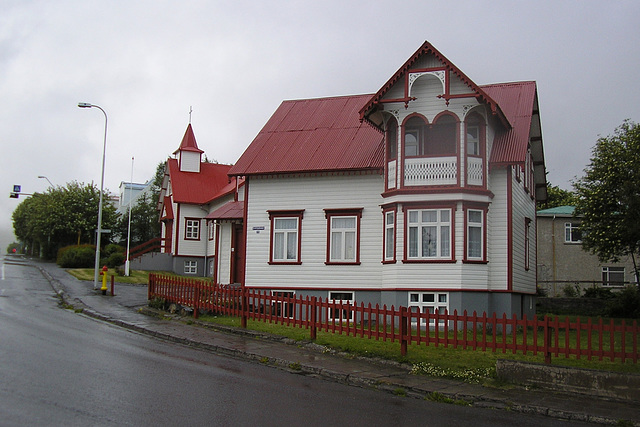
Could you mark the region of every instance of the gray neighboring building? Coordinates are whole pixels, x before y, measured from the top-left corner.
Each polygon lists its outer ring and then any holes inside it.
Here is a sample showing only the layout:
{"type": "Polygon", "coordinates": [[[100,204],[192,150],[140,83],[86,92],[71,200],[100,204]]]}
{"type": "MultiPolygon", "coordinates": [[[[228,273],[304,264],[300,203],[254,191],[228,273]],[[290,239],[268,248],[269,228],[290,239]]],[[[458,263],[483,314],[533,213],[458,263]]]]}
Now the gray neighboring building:
{"type": "Polygon", "coordinates": [[[619,289],[628,284],[635,283],[634,269],[631,257],[621,260],[617,263],[609,262],[601,263],[597,256],[583,249],[580,230],[580,219],[573,216],[574,212],[574,206],[562,206],[543,210],[537,211],[537,279],[538,287],[547,291],[549,296],[563,296],[563,289],[567,286],[577,287],[582,290],[589,287],[600,286],[615,289],[619,289]]]}

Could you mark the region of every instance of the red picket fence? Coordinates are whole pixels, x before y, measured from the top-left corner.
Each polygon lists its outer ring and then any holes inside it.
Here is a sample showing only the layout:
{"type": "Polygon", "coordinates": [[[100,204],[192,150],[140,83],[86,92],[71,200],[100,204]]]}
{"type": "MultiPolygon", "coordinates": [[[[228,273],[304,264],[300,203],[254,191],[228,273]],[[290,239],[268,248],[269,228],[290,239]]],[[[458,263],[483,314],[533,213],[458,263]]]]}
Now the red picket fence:
{"type": "Polygon", "coordinates": [[[304,298],[290,294],[217,285],[205,280],[150,274],[148,288],[148,300],[157,298],[193,308],[195,318],[201,310],[241,318],[243,327],[249,319],[309,329],[311,338],[316,339],[317,330],[351,336],[400,343],[402,355],[406,354],[408,345],[413,343],[475,350],[543,355],[546,363],[551,363],[551,357],[602,359],[637,362],[639,358],[638,343],[640,328],[637,322],[615,324],[613,320],[605,321],[601,318],[596,322],[576,320],[572,321],[567,317],[521,318],[472,313],[420,313],[402,307],[356,304],[349,301],[336,301],[308,296],[304,298]]]}

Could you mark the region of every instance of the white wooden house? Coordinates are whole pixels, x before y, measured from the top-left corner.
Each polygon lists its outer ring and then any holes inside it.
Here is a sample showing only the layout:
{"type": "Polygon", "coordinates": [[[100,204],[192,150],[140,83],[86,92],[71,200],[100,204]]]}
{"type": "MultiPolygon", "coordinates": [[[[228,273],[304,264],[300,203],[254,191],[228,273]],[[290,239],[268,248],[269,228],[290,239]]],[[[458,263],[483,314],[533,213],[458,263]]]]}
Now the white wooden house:
{"type": "Polygon", "coordinates": [[[159,199],[160,220],[162,224],[162,236],[165,240],[163,252],[171,254],[171,270],[180,274],[216,277],[221,283],[231,283],[235,281],[228,256],[231,250],[232,238],[238,237],[227,231],[233,228],[237,219],[225,217],[225,222],[217,221],[216,211],[228,204],[233,205],[241,194],[242,179],[230,178],[227,173],[232,166],[202,161],[203,151],[198,148],[191,124],[189,124],[179,147],[174,153],[174,157],[167,160],[164,179],[159,199]],[[223,250],[223,255],[219,258],[219,247],[223,250]]]}
{"type": "Polygon", "coordinates": [[[289,101],[283,102],[229,172],[232,177],[244,178],[244,276],[240,281],[247,287],[294,295],[408,306],[413,310],[532,314],[535,310],[536,276],[536,200],[546,199],[545,169],[536,83],[530,82],[478,85],[426,41],[375,94],[289,101]]]}

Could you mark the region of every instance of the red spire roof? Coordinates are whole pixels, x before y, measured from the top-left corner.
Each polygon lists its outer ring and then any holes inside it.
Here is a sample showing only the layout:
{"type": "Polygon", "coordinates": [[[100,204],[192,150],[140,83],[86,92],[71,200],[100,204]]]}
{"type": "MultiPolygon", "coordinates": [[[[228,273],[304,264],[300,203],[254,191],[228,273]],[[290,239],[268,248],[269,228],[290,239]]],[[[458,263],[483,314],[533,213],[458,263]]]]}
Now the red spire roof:
{"type": "Polygon", "coordinates": [[[175,154],[180,151],[191,151],[200,153],[204,153],[204,151],[198,148],[194,133],[192,128],[191,123],[189,123],[182,140],[180,146],[174,153],[175,154]]]}

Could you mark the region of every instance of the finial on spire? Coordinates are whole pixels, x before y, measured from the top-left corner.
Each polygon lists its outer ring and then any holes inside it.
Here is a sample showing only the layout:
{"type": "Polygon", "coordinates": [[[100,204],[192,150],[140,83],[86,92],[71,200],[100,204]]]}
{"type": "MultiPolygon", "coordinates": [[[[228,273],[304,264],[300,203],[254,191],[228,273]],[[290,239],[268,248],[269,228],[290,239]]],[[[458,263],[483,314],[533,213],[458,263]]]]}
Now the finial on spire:
{"type": "Polygon", "coordinates": [[[193,109],[192,111],[192,106],[190,106],[189,115],[189,124],[191,124],[191,119],[192,113],[193,109]]]}

